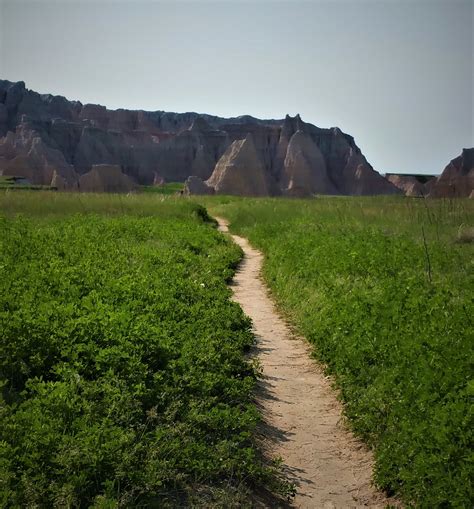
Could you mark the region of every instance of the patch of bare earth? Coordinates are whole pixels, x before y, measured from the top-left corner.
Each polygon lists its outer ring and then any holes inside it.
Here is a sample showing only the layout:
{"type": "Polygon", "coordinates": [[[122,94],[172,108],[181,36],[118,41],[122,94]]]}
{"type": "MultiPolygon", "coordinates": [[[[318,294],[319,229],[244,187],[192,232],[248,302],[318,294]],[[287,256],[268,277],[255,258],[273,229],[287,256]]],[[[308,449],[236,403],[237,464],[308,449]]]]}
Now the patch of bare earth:
{"type": "MultiPolygon", "coordinates": [[[[288,326],[276,311],[265,284],[260,277],[263,255],[251,246],[245,238],[232,235],[232,239],[244,250],[244,257],[231,285],[235,300],[252,320],[257,342],[256,353],[263,371],[263,377],[259,383],[257,398],[264,420],[262,427],[264,447],[269,455],[282,458],[287,477],[297,486],[297,493],[292,503],[293,507],[318,509],[367,507],[382,508],[388,505],[400,505],[374,488],[371,482],[373,459],[370,451],[352,435],[344,424],[341,405],[321,367],[310,356],[310,347],[304,340],[295,337],[288,326]]],[[[218,218],[220,230],[228,233],[226,220],[218,218]]]]}

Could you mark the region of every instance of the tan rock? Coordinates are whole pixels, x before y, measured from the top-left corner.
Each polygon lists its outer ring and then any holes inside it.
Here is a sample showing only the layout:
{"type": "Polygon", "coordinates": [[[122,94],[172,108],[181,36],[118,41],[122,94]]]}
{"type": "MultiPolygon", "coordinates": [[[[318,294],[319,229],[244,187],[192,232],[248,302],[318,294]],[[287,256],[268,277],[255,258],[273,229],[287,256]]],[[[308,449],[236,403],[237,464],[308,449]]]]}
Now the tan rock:
{"type": "Polygon", "coordinates": [[[325,160],[321,152],[309,135],[300,130],[291,137],[289,142],[285,159],[281,185],[285,193],[291,196],[297,196],[301,197],[319,193],[320,194],[328,194],[336,192],[328,177],[325,160]]]}
{"type": "Polygon", "coordinates": [[[269,196],[271,187],[270,176],[266,171],[256,149],[252,136],[249,134],[245,139],[234,141],[219,160],[216,165],[211,177],[206,181],[207,185],[213,187],[218,194],[225,194],[245,196],[269,196]]]}
{"type": "Polygon", "coordinates": [[[137,186],[128,176],[124,174],[119,165],[112,165],[103,164],[99,165],[94,165],[90,171],[79,178],[79,190],[82,192],[100,192],[123,193],[129,192],[135,190],[137,186]]]}
{"type": "Polygon", "coordinates": [[[429,183],[434,177],[427,176],[427,182],[421,182],[417,176],[413,175],[394,174],[390,174],[386,176],[387,180],[393,184],[398,188],[404,192],[406,196],[415,197],[421,197],[426,196],[429,192],[429,183]]]}

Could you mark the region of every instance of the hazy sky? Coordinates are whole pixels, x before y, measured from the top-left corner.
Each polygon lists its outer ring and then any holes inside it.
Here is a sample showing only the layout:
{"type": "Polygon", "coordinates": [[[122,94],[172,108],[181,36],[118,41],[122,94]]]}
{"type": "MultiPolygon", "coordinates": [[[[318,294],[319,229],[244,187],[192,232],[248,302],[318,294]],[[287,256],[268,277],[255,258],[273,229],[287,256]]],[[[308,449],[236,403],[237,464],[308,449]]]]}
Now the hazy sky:
{"type": "Polygon", "coordinates": [[[264,118],[279,118],[300,113],[303,119],[321,127],[338,126],[353,136],[369,161],[379,172],[438,172],[465,147],[474,146],[473,131],[473,51],[474,0],[316,0],[310,1],[232,0],[208,1],[82,0],[0,0],[0,78],[25,81],[28,88],[41,92],[65,95],[69,99],[103,104],[111,108],[204,112],[224,116],[251,115],[264,118]]]}

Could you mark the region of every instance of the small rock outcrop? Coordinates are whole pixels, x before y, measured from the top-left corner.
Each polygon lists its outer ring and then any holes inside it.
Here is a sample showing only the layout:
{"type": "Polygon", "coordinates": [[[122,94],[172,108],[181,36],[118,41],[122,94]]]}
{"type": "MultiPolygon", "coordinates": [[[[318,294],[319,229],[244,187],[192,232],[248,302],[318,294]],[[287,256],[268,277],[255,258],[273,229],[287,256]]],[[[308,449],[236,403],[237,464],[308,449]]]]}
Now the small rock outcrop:
{"type": "Polygon", "coordinates": [[[271,186],[270,177],[267,173],[256,149],[252,135],[248,134],[245,139],[234,141],[219,160],[216,165],[211,177],[206,181],[207,185],[214,188],[216,193],[223,194],[246,196],[266,196],[270,195],[271,186]]]}
{"type": "Polygon", "coordinates": [[[136,189],[136,184],[126,175],[122,171],[119,165],[104,165],[94,165],[90,171],[79,178],[79,191],[84,192],[99,192],[122,193],[130,192],[136,189]]]}
{"type": "Polygon", "coordinates": [[[433,184],[428,197],[450,198],[465,197],[469,197],[474,189],[474,148],[463,149],[461,155],[450,161],[436,181],[433,184]]]}
{"type": "Polygon", "coordinates": [[[433,183],[437,177],[433,175],[427,175],[419,174],[421,175],[399,174],[386,174],[387,180],[403,191],[406,196],[413,197],[426,197],[429,193],[433,183]]]}
{"type": "Polygon", "coordinates": [[[183,192],[186,195],[210,195],[215,193],[214,188],[208,185],[200,178],[196,176],[190,176],[185,182],[183,192]]]}

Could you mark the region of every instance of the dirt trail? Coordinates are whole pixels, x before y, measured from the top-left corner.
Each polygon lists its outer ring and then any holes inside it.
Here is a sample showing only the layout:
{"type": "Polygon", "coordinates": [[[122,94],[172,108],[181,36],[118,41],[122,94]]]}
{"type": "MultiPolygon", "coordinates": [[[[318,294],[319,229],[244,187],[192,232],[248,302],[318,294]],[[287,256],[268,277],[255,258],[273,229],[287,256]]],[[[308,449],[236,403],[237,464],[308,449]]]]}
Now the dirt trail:
{"type": "MultiPolygon", "coordinates": [[[[395,503],[372,487],[371,476],[373,463],[371,453],[347,430],[342,421],[341,406],[321,368],[310,356],[310,348],[304,341],[295,337],[277,312],[260,277],[263,254],[251,247],[246,239],[232,234],[233,240],[244,250],[244,258],[234,278],[232,285],[235,300],[252,319],[257,342],[256,352],[263,369],[263,375],[257,395],[264,419],[265,446],[271,456],[282,457],[288,477],[297,485],[297,494],[293,502],[294,507],[317,509],[370,507],[382,508],[395,503]]],[[[226,220],[217,218],[221,232],[228,232],[226,220]]]]}

